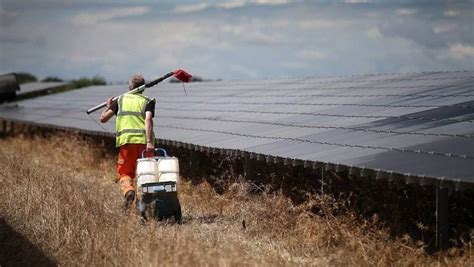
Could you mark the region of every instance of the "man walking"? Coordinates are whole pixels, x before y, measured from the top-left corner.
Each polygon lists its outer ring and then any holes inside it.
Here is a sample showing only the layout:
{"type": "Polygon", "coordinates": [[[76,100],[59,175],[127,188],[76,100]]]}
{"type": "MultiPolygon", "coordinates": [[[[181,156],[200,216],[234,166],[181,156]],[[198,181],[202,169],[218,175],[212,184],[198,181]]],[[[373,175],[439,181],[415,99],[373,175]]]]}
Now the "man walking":
{"type": "MultiPolygon", "coordinates": [[[[124,204],[125,208],[129,208],[135,199],[135,187],[134,182],[137,160],[145,149],[154,149],[154,144],[153,121],[155,105],[155,99],[152,99],[140,93],[133,94],[125,94],[119,97],[116,101],[112,101],[112,97],[108,99],[106,109],[103,110],[100,121],[105,124],[113,115],[117,115],[116,122],[116,146],[120,148],[117,164],[117,172],[120,185],[120,189],[124,197],[124,204]]],[[[129,91],[146,83],[142,75],[133,75],[129,82],[129,91]]]]}

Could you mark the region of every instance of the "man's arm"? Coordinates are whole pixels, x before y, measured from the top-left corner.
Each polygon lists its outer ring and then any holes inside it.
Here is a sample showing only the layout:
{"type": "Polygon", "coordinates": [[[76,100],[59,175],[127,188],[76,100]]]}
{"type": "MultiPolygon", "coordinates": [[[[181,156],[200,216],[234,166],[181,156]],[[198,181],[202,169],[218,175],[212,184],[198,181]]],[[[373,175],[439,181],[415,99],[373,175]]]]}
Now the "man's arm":
{"type": "Polygon", "coordinates": [[[101,114],[101,118],[100,119],[101,123],[105,123],[114,115],[114,111],[111,108],[112,102],[112,98],[109,98],[107,101],[106,109],[103,110],[101,114]]]}
{"type": "Polygon", "coordinates": [[[153,113],[150,111],[146,111],[145,116],[145,124],[146,140],[147,144],[146,145],[146,149],[154,149],[154,142],[153,123],[153,113]]]}

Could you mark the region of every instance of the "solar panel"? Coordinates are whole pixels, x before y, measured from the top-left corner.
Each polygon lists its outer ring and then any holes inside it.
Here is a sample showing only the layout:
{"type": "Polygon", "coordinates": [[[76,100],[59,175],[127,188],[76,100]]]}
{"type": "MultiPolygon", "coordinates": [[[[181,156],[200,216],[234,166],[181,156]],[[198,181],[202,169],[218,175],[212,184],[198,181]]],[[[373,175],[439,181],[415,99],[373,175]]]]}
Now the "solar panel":
{"type": "Polygon", "coordinates": [[[46,91],[54,88],[62,86],[67,84],[68,83],[60,82],[30,82],[32,83],[28,83],[22,84],[20,86],[20,91],[16,94],[20,95],[29,94],[29,93],[46,91]]]}
{"type": "MultiPolygon", "coordinates": [[[[257,81],[207,82],[186,84],[187,96],[185,96],[181,84],[164,83],[149,89],[144,93],[157,99],[155,129],[158,138],[214,148],[234,149],[278,157],[344,165],[422,177],[474,183],[474,71],[436,72],[401,74],[363,75],[359,76],[257,81]]],[[[86,110],[111,96],[118,95],[126,90],[126,86],[98,86],[7,104],[0,105],[0,118],[11,119],[103,132],[114,132],[114,122],[98,125],[99,111],[89,116],[85,114],[86,110]]]]}

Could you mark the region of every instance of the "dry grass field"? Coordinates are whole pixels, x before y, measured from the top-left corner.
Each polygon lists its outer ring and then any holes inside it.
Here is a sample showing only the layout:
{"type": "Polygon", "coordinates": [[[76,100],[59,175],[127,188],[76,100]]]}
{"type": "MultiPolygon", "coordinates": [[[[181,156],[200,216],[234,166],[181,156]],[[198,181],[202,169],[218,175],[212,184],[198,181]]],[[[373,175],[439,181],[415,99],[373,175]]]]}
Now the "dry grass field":
{"type": "Polygon", "coordinates": [[[472,266],[474,259],[472,244],[467,244],[462,248],[430,255],[425,252],[421,243],[412,241],[409,237],[392,238],[376,217],[363,221],[349,211],[336,215],[331,211],[344,209],[344,205],[325,198],[314,196],[308,201],[296,206],[280,193],[248,193],[253,186],[243,181],[233,181],[228,191],[218,195],[206,182],[192,184],[184,179],[180,184],[180,198],[183,210],[184,222],[180,225],[163,222],[149,222],[144,225],[140,224],[137,214],[123,211],[117,184],[113,182],[115,175],[115,157],[77,137],[61,136],[46,138],[19,137],[0,139],[0,265],[46,265],[167,266],[243,266],[346,265],[472,266]],[[308,210],[316,205],[322,212],[316,215],[308,210]]]}

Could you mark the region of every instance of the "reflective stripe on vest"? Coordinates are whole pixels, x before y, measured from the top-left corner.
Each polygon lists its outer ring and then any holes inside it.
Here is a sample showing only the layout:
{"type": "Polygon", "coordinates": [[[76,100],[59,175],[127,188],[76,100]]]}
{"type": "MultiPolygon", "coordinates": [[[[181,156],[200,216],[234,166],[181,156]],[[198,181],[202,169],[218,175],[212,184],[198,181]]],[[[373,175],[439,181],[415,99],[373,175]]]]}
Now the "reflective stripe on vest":
{"type": "Polygon", "coordinates": [[[129,133],[133,133],[146,134],[146,132],[144,128],[143,130],[137,129],[125,129],[121,131],[116,133],[117,138],[118,137],[122,135],[123,134],[129,133]]]}
{"type": "Polygon", "coordinates": [[[149,102],[154,100],[147,97],[141,94],[126,94],[119,97],[118,102],[118,109],[116,123],[116,146],[118,147],[125,144],[146,144],[145,117],[145,110],[146,106],[149,102]]]}

